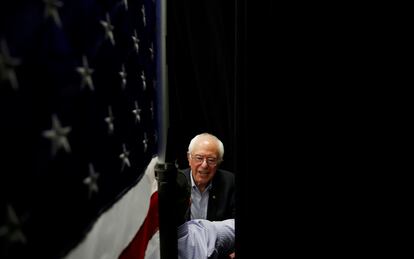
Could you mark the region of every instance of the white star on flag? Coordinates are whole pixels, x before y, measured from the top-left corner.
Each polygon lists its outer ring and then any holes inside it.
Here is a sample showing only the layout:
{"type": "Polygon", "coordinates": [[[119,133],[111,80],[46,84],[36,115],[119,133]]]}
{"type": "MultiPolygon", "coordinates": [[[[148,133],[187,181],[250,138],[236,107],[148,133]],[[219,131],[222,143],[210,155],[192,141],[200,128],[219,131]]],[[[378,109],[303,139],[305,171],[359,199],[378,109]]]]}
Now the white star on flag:
{"type": "Polygon", "coordinates": [[[142,82],[142,87],[145,92],[146,88],[146,79],[144,71],[142,71],[141,73],[141,77],[140,75],[142,82]]]}
{"type": "Polygon", "coordinates": [[[52,151],[52,156],[55,156],[58,151],[62,148],[68,153],[70,153],[71,149],[67,138],[67,134],[71,131],[71,127],[62,127],[57,115],[53,114],[52,117],[52,128],[43,132],[43,137],[50,139],[52,142],[52,146],[51,153],[52,151]]]}
{"type": "Polygon", "coordinates": [[[141,109],[139,108],[138,103],[137,101],[134,102],[135,108],[132,112],[134,115],[135,113],[135,121],[136,123],[140,123],[141,119],[140,112],[141,114],[141,109]]]}
{"type": "Polygon", "coordinates": [[[108,117],[105,118],[105,122],[107,123],[108,127],[108,134],[111,135],[113,134],[114,130],[114,122],[113,124],[114,119],[112,111],[112,107],[110,106],[108,106],[108,117]]]}
{"type": "Polygon", "coordinates": [[[134,48],[137,54],[139,53],[139,44],[140,40],[139,40],[136,30],[134,30],[134,35],[132,36],[134,48]]]}
{"type": "Polygon", "coordinates": [[[99,173],[95,171],[92,163],[89,163],[89,176],[83,180],[83,183],[87,185],[88,187],[89,192],[88,194],[88,198],[91,199],[93,192],[98,192],[98,188],[97,181],[99,177],[99,173]]]}
{"type": "Polygon", "coordinates": [[[89,68],[88,61],[86,56],[83,56],[82,61],[83,59],[83,66],[81,67],[77,67],[76,70],[82,77],[81,88],[83,89],[86,84],[92,92],[94,89],[92,78],[92,74],[94,71],[93,69],[89,68]]]}
{"type": "Polygon", "coordinates": [[[6,236],[7,240],[11,243],[15,243],[19,242],[24,244],[28,242],[25,236],[22,231],[22,227],[20,222],[13,208],[9,205],[7,205],[7,209],[6,224],[0,227],[0,237],[6,236]]]}
{"type": "Polygon", "coordinates": [[[128,1],[127,0],[123,0],[123,3],[125,7],[125,10],[128,11],[128,1]]]}
{"type": "Polygon", "coordinates": [[[61,1],[57,0],[43,0],[43,1],[45,4],[45,13],[44,11],[45,18],[52,17],[53,20],[58,27],[61,27],[61,22],[58,11],[58,8],[60,8],[64,5],[63,4],[61,1]]]}
{"type": "Polygon", "coordinates": [[[105,36],[107,40],[109,38],[113,46],[114,44],[115,46],[115,42],[113,33],[114,27],[111,23],[109,14],[106,14],[106,21],[100,21],[105,30],[105,36]]]}
{"type": "Polygon", "coordinates": [[[147,150],[148,146],[148,140],[147,135],[144,131],[144,138],[142,142],[144,147],[144,154],[147,150]]]}
{"type": "Polygon", "coordinates": [[[10,56],[8,48],[6,41],[2,39],[1,41],[0,56],[0,81],[7,80],[10,84],[13,90],[17,90],[18,88],[18,83],[14,68],[19,65],[20,65],[20,60],[12,57],[10,56]]]}
{"type": "Polygon", "coordinates": [[[151,47],[149,47],[150,57],[153,62],[154,59],[154,54],[153,43],[151,43],[151,47]]]}
{"type": "Polygon", "coordinates": [[[126,148],[126,145],[124,144],[122,145],[123,151],[119,156],[119,157],[122,161],[121,173],[124,170],[125,166],[125,165],[129,167],[131,167],[130,162],[128,156],[129,156],[129,152],[126,148]]]}
{"type": "Polygon", "coordinates": [[[146,25],[146,18],[145,7],[143,4],[141,10],[143,22],[144,28],[146,25]]]}
{"type": "Polygon", "coordinates": [[[127,73],[125,71],[125,66],[126,65],[122,64],[122,69],[119,73],[120,77],[121,75],[121,79],[122,85],[121,83],[122,89],[125,89],[127,82],[127,73]]]}

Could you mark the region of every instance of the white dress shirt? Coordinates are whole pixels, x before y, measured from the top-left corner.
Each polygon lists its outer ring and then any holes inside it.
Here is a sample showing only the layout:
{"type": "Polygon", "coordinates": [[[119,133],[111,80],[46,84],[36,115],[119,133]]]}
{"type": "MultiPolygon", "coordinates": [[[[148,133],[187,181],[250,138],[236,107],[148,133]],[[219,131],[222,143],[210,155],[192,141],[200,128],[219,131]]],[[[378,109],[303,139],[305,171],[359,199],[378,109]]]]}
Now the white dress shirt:
{"type": "Polygon", "coordinates": [[[178,259],[206,259],[214,255],[227,255],[234,251],[235,235],[235,223],[234,219],[230,219],[222,221],[211,221],[200,219],[188,221],[178,227],[178,259]]]}

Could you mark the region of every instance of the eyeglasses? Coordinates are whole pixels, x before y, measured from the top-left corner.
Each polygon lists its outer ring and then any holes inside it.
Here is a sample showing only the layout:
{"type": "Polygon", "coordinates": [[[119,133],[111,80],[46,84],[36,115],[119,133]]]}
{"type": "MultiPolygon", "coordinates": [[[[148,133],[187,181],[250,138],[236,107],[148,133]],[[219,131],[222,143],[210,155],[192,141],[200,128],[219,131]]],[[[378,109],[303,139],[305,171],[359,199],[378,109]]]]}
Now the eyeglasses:
{"type": "Polygon", "coordinates": [[[194,155],[190,154],[191,159],[197,164],[200,164],[204,162],[205,159],[206,161],[206,163],[210,166],[216,166],[218,164],[219,160],[217,158],[211,157],[205,157],[201,155],[194,155]]]}

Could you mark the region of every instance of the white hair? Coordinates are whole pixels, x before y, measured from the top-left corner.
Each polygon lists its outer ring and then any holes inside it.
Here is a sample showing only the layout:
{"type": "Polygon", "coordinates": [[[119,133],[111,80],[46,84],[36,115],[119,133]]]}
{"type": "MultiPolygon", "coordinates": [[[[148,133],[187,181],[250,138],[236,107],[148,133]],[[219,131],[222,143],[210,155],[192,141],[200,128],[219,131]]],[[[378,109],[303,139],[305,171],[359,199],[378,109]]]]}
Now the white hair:
{"type": "Polygon", "coordinates": [[[192,153],[193,150],[195,145],[201,137],[210,137],[216,140],[218,147],[218,152],[219,157],[218,157],[220,161],[223,160],[224,152],[224,146],[221,140],[219,139],[215,136],[209,133],[203,133],[196,135],[190,142],[190,143],[188,147],[188,153],[192,153]]]}

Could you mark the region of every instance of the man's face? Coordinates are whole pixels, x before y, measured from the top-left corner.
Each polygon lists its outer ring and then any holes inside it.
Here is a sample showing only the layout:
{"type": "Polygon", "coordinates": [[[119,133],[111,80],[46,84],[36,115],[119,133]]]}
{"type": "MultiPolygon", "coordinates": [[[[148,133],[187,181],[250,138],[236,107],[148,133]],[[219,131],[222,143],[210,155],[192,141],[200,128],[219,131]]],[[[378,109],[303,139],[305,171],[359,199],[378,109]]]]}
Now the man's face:
{"type": "Polygon", "coordinates": [[[197,186],[206,187],[211,180],[214,176],[218,167],[219,160],[218,155],[218,150],[216,140],[209,138],[201,138],[196,144],[192,152],[188,154],[188,159],[194,181],[195,181],[197,186]]]}

